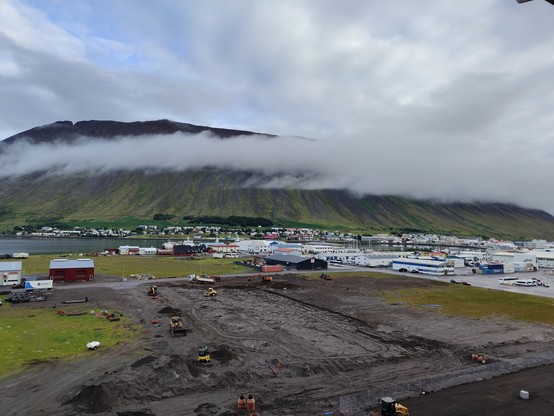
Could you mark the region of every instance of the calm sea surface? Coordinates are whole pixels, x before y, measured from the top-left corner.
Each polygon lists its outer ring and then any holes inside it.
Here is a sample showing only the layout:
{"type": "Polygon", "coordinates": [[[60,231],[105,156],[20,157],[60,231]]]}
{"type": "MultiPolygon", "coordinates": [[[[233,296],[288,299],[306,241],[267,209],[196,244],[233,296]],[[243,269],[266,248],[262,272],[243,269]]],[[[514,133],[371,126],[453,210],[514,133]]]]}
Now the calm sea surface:
{"type": "Polygon", "coordinates": [[[33,254],[56,254],[81,253],[85,254],[102,251],[107,248],[116,248],[123,245],[131,245],[143,247],[152,247],[161,248],[162,244],[168,240],[140,239],[119,239],[97,238],[28,238],[24,237],[18,238],[4,238],[0,237],[0,254],[26,253],[33,254]]]}
{"type": "MultiPolygon", "coordinates": [[[[70,238],[16,237],[0,237],[0,255],[17,253],[44,254],[86,254],[100,252],[108,248],[115,248],[125,245],[130,245],[142,247],[150,247],[161,248],[164,242],[169,241],[166,239],[127,239],[93,238],[70,238]]],[[[366,244],[360,244],[360,249],[369,248],[380,251],[399,251],[404,248],[393,246],[370,245],[366,244]]],[[[406,249],[410,251],[416,248],[415,247],[406,249]]],[[[183,241],[178,239],[172,241],[176,242],[183,241]]]]}

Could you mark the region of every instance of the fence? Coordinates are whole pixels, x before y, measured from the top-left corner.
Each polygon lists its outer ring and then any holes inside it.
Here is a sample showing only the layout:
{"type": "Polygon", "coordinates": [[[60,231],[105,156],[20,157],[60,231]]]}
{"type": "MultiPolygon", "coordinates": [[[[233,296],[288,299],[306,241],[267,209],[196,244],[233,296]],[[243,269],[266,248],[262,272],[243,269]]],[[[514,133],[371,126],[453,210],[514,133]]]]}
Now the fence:
{"type": "Polygon", "coordinates": [[[408,398],[417,397],[427,392],[431,392],[462,384],[484,380],[529,368],[554,363],[554,357],[533,356],[510,361],[496,361],[483,365],[476,364],[471,367],[415,380],[408,381],[386,386],[376,386],[364,391],[340,396],[339,401],[339,407],[341,414],[351,416],[366,416],[370,408],[377,407],[379,403],[379,398],[388,396],[399,400],[408,398]]]}

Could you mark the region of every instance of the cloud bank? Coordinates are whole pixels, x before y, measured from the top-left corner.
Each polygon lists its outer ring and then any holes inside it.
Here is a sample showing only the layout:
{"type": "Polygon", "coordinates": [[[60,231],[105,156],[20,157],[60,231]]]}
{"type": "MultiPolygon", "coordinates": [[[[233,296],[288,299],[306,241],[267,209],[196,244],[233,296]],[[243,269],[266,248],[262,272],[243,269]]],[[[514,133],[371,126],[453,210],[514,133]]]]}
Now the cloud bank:
{"type": "Polygon", "coordinates": [[[398,195],[447,201],[478,201],[514,203],[521,206],[539,208],[554,212],[550,192],[536,192],[550,187],[553,177],[541,173],[550,170],[553,161],[541,163],[534,153],[526,151],[524,144],[516,143],[511,153],[518,155],[516,160],[508,153],[495,150],[495,144],[479,138],[469,144],[465,141],[443,150],[439,134],[423,143],[414,142],[407,135],[400,144],[386,136],[367,141],[354,136],[338,141],[308,140],[296,137],[243,136],[222,140],[205,133],[194,135],[178,133],[172,135],[125,137],[107,140],[83,138],[74,143],[32,144],[19,140],[0,155],[1,177],[11,177],[40,172],[50,175],[70,175],[82,172],[94,174],[117,170],[176,171],[207,168],[253,171],[261,174],[256,180],[243,185],[260,187],[314,189],[346,189],[357,194],[398,195]],[[526,172],[516,167],[535,164],[535,170],[526,172]]]}

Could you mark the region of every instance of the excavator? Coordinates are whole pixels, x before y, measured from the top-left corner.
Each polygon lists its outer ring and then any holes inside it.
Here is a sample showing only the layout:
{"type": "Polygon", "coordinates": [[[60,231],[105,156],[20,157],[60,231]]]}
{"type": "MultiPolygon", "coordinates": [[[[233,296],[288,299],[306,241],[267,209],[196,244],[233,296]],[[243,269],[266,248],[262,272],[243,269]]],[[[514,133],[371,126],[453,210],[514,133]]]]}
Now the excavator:
{"type": "Polygon", "coordinates": [[[390,397],[380,397],[381,407],[381,416],[409,416],[409,412],[407,408],[399,403],[394,399],[390,397]]]}
{"type": "Polygon", "coordinates": [[[150,285],[150,286],[148,290],[148,295],[153,299],[157,299],[157,287],[154,285],[150,285]]]}
{"type": "Polygon", "coordinates": [[[250,281],[253,280],[262,279],[260,280],[264,283],[270,283],[273,281],[273,277],[268,275],[259,274],[251,276],[248,280],[250,281]]]}

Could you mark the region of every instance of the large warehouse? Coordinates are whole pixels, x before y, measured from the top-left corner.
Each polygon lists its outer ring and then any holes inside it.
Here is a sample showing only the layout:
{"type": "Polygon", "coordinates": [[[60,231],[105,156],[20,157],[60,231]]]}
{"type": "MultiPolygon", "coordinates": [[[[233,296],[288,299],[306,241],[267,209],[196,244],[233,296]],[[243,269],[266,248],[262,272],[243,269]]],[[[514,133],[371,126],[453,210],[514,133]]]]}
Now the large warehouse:
{"type": "Polygon", "coordinates": [[[294,255],[284,254],[276,254],[265,257],[265,261],[267,265],[282,265],[286,269],[309,270],[319,270],[328,268],[328,264],[326,261],[322,260],[312,257],[303,257],[294,255]]]}
{"type": "Polygon", "coordinates": [[[49,275],[51,280],[58,282],[85,281],[94,279],[94,262],[90,259],[79,259],[75,260],[59,259],[55,259],[50,261],[50,271],[49,275]]]}

